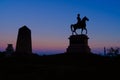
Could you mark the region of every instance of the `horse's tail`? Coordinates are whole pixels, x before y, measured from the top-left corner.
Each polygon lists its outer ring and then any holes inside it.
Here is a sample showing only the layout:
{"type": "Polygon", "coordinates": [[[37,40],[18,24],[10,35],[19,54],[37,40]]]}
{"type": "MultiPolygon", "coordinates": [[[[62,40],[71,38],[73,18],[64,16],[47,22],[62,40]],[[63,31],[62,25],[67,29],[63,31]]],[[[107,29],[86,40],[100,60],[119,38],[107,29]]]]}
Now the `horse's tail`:
{"type": "Polygon", "coordinates": [[[71,23],[71,29],[72,33],[73,31],[72,25],[73,26],[71,23]]]}

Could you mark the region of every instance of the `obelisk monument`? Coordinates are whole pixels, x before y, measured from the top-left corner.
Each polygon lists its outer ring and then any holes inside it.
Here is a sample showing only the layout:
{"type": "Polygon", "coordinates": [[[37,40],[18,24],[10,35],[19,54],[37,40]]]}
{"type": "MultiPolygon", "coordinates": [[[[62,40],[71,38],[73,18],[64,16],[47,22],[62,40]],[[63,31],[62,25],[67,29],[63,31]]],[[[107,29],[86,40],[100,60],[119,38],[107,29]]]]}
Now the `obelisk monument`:
{"type": "Polygon", "coordinates": [[[17,39],[16,48],[16,54],[24,54],[22,55],[26,54],[24,55],[28,54],[32,54],[32,48],[31,35],[31,30],[26,26],[22,26],[24,27],[19,28],[17,39]]]}

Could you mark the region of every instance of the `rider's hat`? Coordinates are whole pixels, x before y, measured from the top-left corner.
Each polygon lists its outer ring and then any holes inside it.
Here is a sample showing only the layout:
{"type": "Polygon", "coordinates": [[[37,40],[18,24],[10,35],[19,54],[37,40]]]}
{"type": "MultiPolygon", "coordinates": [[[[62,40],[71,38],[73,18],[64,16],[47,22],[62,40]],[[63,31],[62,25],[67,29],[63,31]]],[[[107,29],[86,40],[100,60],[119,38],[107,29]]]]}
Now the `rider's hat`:
{"type": "Polygon", "coordinates": [[[77,14],[77,16],[80,16],[80,14],[77,14]]]}

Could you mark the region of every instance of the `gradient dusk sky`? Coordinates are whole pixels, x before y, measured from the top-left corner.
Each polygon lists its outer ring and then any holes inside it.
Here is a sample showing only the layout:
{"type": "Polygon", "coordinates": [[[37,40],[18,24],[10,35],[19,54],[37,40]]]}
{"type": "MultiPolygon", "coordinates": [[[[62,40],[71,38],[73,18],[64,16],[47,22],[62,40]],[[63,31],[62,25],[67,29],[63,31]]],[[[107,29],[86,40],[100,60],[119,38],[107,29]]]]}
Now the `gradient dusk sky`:
{"type": "MultiPolygon", "coordinates": [[[[89,40],[89,45],[93,52],[104,52],[102,51],[105,45],[106,48],[111,47],[120,47],[120,0],[0,0],[0,51],[4,51],[7,46],[7,44],[13,44],[15,50],[18,31],[19,28],[25,25],[32,30],[32,44],[33,52],[41,54],[45,53],[45,52],[50,54],[57,53],[61,53],[65,52],[69,42],[68,37],[72,34],[70,29],[70,25],[76,23],[77,21],[76,17],[79,12],[82,19],[86,15],[89,19],[90,20],[86,23],[87,25],[89,40]]],[[[79,29],[78,32],[80,31],[79,29]]]]}

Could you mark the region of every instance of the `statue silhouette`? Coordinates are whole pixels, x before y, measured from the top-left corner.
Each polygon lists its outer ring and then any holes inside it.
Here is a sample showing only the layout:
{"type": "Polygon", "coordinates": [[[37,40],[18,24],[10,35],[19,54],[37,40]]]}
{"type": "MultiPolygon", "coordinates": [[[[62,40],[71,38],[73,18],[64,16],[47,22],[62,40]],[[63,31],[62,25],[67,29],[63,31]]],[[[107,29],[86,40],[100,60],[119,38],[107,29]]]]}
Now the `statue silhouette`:
{"type": "Polygon", "coordinates": [[[81,21],[80,14],[77,14],[77,24],[79,25],[81,21]]]}
{"type": "Polygon", "coordinates": [[[78,33],[76,31],[77,29],[81,29],[81,34],[83,34],[83,30],[86,30],[86,34],[87,34],[86,21],[90,21],[89,20],[86,16],[81,20],[80,18],[80,14],[78,14],[77,18],[78,22],[75,24],[71,24],[71,26],[72,36],[75,32],[76,36],[78,33]]]}

